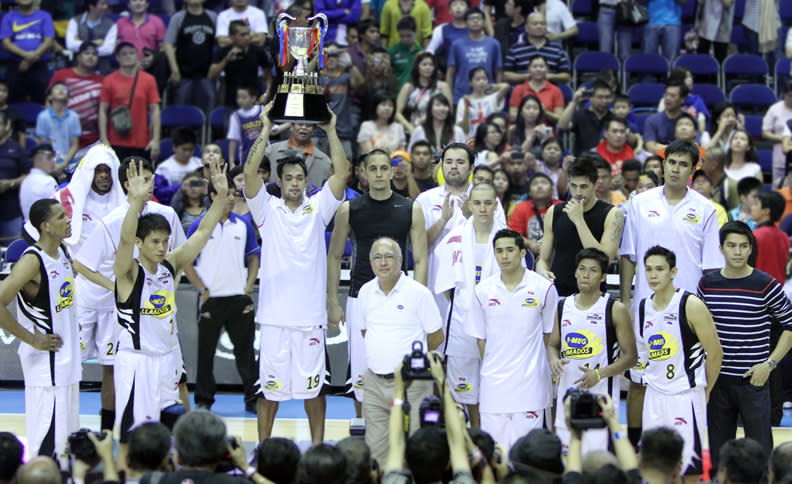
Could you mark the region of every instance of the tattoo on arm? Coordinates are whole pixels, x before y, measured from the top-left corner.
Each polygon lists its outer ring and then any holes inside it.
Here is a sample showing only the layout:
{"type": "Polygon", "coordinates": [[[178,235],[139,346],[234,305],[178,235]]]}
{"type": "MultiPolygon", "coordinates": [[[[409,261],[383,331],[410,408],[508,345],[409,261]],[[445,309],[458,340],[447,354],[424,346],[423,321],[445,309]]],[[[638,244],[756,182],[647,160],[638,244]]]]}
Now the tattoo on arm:
{"type": "Polygon", "coordinates": [[[263,139],[264,138],[258,137],[254,142],[249,151],[248,156],[248,160],[251,159],[256,156],[257,152],[261,149],[261,145],[263,144],[263,139]]]}
{"type": "MultiPolygon", "coordinates": [[[[618,213],[617,212],[614,227],[614,229],[611,234],[611,240],[618,242],[620,243],[624,227],[624,217],[622,213],[618,213]]],[[[621,209],[617,209],[620,211],[621,212],[621,209]]]]}

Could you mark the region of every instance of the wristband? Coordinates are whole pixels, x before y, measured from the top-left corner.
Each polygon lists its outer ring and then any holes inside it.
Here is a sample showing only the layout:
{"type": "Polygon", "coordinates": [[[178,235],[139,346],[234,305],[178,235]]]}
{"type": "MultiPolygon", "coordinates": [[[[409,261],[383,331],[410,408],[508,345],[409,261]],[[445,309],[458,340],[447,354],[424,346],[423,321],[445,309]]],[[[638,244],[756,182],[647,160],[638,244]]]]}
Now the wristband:
{"type": "Polygon", "coordinates": [[[393,406],[397,406],[402,407],[404,402],[404,400],[399,398],[394,398],[392,401],[391,405],[393,406]]]}
{"type": "Polygon", "coordinates": [[[613,432],[613,437],[612,435],[613,440],[618,440],[622,438],[622,435],[618,432],[613,432]]]}
{"type": "Polygon", "coordinates": [[[257,472],[256,468],[252,466],[249,466],[246,470],[244,474],[246,478],[251,479],[257,472]]]}
{"type": "Polygon", "coordinates": [[[601,381],[601,377],[599,368],[595,368],[595,373],[598,379],[598,382],[601,381]]]}

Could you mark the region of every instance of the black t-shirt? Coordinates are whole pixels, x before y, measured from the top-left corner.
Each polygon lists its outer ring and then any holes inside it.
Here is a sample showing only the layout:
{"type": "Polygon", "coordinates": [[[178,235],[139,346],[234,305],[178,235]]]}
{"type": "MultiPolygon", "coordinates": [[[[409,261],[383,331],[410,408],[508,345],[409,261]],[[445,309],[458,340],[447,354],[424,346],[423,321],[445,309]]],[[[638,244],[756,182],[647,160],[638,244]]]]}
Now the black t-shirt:
{"type": "MultiPolygon", "coordinates": [[[[225,67],[225,82],[226,84],[225,105],[230,106],[236,105],[236,90],[238,86],[243,86],[247,85],[260,87],[258,68],[262,68],[265,72],[272,68],[272,61],[268,52],[262,47],[254,45],[250,45],[240,59],[228,62],[225,67]]],[[[216,51],[213,61],[214,65],[220,63],[228,54],[232,47],[230,46],[216,51]]]]}
{"type": "Polygon", "coordinates": [[[186,11],[177,34],[176,44],[177,60],[181,76],[186,79],[206,77],[211,63],[213,46],[215,35],[215,23],[206,11],[199,15],[193,15],[186,11]]]}
{"type": "Polygon", "coordinates": [[[572,122],[575,135],[574,155],[577,156],[596,147],[602,138],[601,134],[606,122],[614,115],[609,110],[600,120],[594,112],[587,108],[577,110],[574,114],[572,122]]]}
{"type": "MultiPolygon", "coordinates": [[[[14,179],[30,171],[32,164],[25,151],[17,142],[9,138],[6,142],[0,145],[0,179],[14,179]]],[[[0,195],[0,220],[7,220],[22,216],[19,201],[19,183],[14,189],[10,189],[0,195]]]]}
{"type": "Polygon", "coordinates": [[[423,179],[415,178],[416,183],[418,186],[420,191],[423,192],[438,186],[437,182],[430,176],[430,177],[423,179]]]}
{"type": "Polygon", "coordinates": [[[391,188],[394,192],[399,194],[406,198],[409,198],[409,185],[405,186],[404,189],[398,189],[395,185],[392,179],[391,182],[391,188]]]}

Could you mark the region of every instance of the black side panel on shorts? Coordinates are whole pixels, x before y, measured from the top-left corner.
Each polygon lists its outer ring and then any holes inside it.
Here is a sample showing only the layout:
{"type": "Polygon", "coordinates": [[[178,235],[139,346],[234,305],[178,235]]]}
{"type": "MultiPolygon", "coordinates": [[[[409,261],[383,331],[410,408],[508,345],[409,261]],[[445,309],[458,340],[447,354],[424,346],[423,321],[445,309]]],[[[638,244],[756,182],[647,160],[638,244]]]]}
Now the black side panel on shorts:
{"type": "Polygon", "coordinates": [[[46,434],[40,446],[38,455],[43,456],[51,457],[55,458],[55,426],[56,404],[57,403],[53,402],[53,411],[50,417],[50,425],[46,434]]]}
{"type": "Polygon", "coordinates": [[[120,443],[127,443],[129,438],[130,429],[134,422],[134,416],[133,412],[135,388],[135,377],[133,377],[133,381],[131,387],[130,394],[123,412],[119,432],[120,435],[119,440],[120,443]]]}

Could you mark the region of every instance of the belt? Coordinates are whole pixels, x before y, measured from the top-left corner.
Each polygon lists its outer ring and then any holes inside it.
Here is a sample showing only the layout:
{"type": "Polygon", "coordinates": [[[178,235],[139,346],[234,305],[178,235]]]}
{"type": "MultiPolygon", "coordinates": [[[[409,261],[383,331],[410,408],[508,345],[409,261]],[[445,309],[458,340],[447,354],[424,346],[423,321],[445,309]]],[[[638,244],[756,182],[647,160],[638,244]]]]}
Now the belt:
{"type": "Polygon", "coordinates": [[[395,379],[394,378],[394,373],[383,374],[379,374],[372,372],[375,376],[389,380],[395,379]]]}

